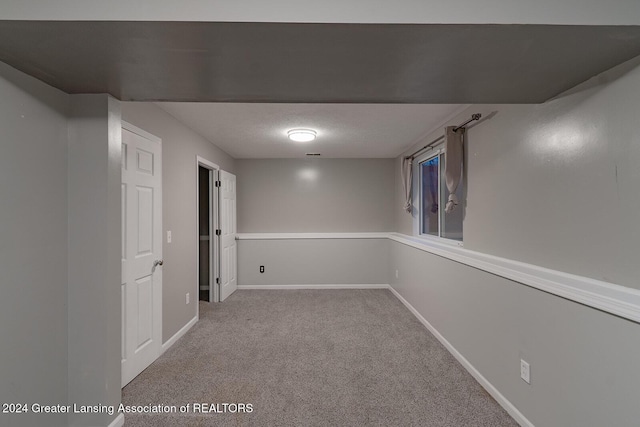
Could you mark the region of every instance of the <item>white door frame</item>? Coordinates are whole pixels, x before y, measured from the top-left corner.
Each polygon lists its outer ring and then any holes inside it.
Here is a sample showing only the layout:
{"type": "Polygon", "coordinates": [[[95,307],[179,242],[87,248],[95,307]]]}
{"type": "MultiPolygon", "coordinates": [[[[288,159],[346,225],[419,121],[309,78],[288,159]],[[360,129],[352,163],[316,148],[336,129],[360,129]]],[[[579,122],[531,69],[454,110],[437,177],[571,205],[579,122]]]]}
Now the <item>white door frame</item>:
{"type": "MultiPolygon", "coordinates": [[[[210,212],[212,217],[210,223],[210,236],[209,243],[210,267],[209,271],[210,275],[209,281],[210,285],[209,289],[211,302],[219,302],[219,288],[215,279],[219,276],[218,253],[218,237],[215,232],[218,227],[218,189],[215,185],[215,182],[218,178],[217,174],[220,169],[219,165],[215,164],[200,156],[196,156],[196,235],[197,255],[196,260],[196,295],[199,301],[200,290],[199,277],[200,269],[199,252],[200,248],[199,225],[199,167],[203,167],[208,170],[212,171],[210,183],[210,212]]],[[[199,303],[196,307],[197,316],[199,320],[199,303]]]]}
{"type": "Polygon", "coordinates": [[[223,301],[237,290],[237,206],[236,202],[237,198],[237,181],[235,175],[222,170],[219,173],[219,180],[221,184],[219,188],[219,220],[221,232],[220,233],[220,279],[219,283],[220,301],[223,301]]]}

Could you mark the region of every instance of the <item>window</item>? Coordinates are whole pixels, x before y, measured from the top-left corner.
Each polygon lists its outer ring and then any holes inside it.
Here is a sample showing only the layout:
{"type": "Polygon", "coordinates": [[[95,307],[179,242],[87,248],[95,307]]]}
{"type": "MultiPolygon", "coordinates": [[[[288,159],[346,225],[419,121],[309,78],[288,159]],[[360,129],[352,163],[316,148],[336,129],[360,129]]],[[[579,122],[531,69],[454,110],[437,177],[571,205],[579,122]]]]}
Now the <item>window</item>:
{"type": "Polygon", "coordinates": [[[462,242],[463,235],[462,230],[463,218],[463,201],[464,185],[462,181],[455,192],[460,203],[452,213],[445,213],[444,209],[448,199],[449,193],[446,186],[444,170],[445,162],[445,153],[442,145],[415,159],[414,169],[417,173],[417,185],[414,191],[414,199],[417,203],[418,213],[414,229],[418,235],[433,236],[462,242]]]}

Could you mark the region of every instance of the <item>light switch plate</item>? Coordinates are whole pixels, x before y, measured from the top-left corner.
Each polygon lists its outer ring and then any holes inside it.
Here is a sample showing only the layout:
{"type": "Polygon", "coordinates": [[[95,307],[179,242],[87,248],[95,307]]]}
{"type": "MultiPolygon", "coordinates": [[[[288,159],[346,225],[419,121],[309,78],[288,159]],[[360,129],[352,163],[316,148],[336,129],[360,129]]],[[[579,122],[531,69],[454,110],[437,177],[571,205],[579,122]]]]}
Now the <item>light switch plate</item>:
{"type": "Polygon", "coordinates": [[[521,379],[525,381],[526,383],[530,384],[530,367],[529,363],[521,359],[521,379]]]}

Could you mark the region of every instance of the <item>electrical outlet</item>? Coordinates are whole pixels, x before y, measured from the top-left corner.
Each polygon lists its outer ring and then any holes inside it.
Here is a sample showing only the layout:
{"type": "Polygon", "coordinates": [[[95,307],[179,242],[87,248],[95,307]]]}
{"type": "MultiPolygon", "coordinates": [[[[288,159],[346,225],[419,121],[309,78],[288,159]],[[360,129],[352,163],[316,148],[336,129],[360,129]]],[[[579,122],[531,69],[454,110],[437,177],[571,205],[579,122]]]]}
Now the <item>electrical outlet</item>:
{"type": "Polygon", "coordinates": [[[525,381],[526,383],[530,384],[530,367],[529,363],[521,359],[520,369],[521,379],[525,381]]]}
{"type": "Polygon", "coordinates": [[[171,231],[167,231],[167,243],[171,243],[172,241],[172,233],[171,231]]]}
{"type": "Polygon", "coordinates": [[[190,302],[190,293],[186,293],[186,304],[188,305],[190,302]]]}
{"type": "Polygon", "coordinates": [[[395,278],[398,278],[399,276],[399,272],[396,268],[395,273],[395,278]]]}
{"type": "Polygon", "coordinates": [[[261,272],[259,273],[263,273],[265,272],[265,268],[264,266],[260,266],[259,271],[261,272]]]}

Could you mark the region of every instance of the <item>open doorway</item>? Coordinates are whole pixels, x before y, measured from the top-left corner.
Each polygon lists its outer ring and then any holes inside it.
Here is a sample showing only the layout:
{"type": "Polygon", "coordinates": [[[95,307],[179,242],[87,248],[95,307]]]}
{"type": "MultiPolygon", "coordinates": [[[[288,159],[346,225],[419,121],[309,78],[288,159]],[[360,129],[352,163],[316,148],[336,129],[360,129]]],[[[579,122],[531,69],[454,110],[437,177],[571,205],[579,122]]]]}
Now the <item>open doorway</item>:
{"type": "Polygon", "coordinates": [[[199,293],[199,300],[206,301],[211,301],[210,294],[212,274],[212,257],[210,241],[211,241],[211,224],[212,220],[211,209],[211,203],[212,201],[210,184],[212,171],[201,166],[198,166],[199,184],[199,204],[198,208],[199,214],[199,233],[199,269],[198,273],[199,293]]]}
{"type": "Polygon", "coordinates": [[[198,156],[196,165],[197,169],[196,181],[197,185],[197,243],[198,247],[197,268],[197,293],[200,301],[213,302],[223,301],[237,289],[237,252],[236,235],[237,231],[236,222],[236,176],[221,169],[216,165],[198,156]]]}
{"type": "Polygon", "coordinates": [[[219,166],[198,157],[197,162],[197,205],[198,219],[197,224],[198,230],[198,295],[200,301],[213,302],[219,302],[219,290],[217,284],[219,280],[219,267],[217,250],[218,246],[218,236],[216,232],[218,228],[218,198],[216,182],[219,166]]]}

